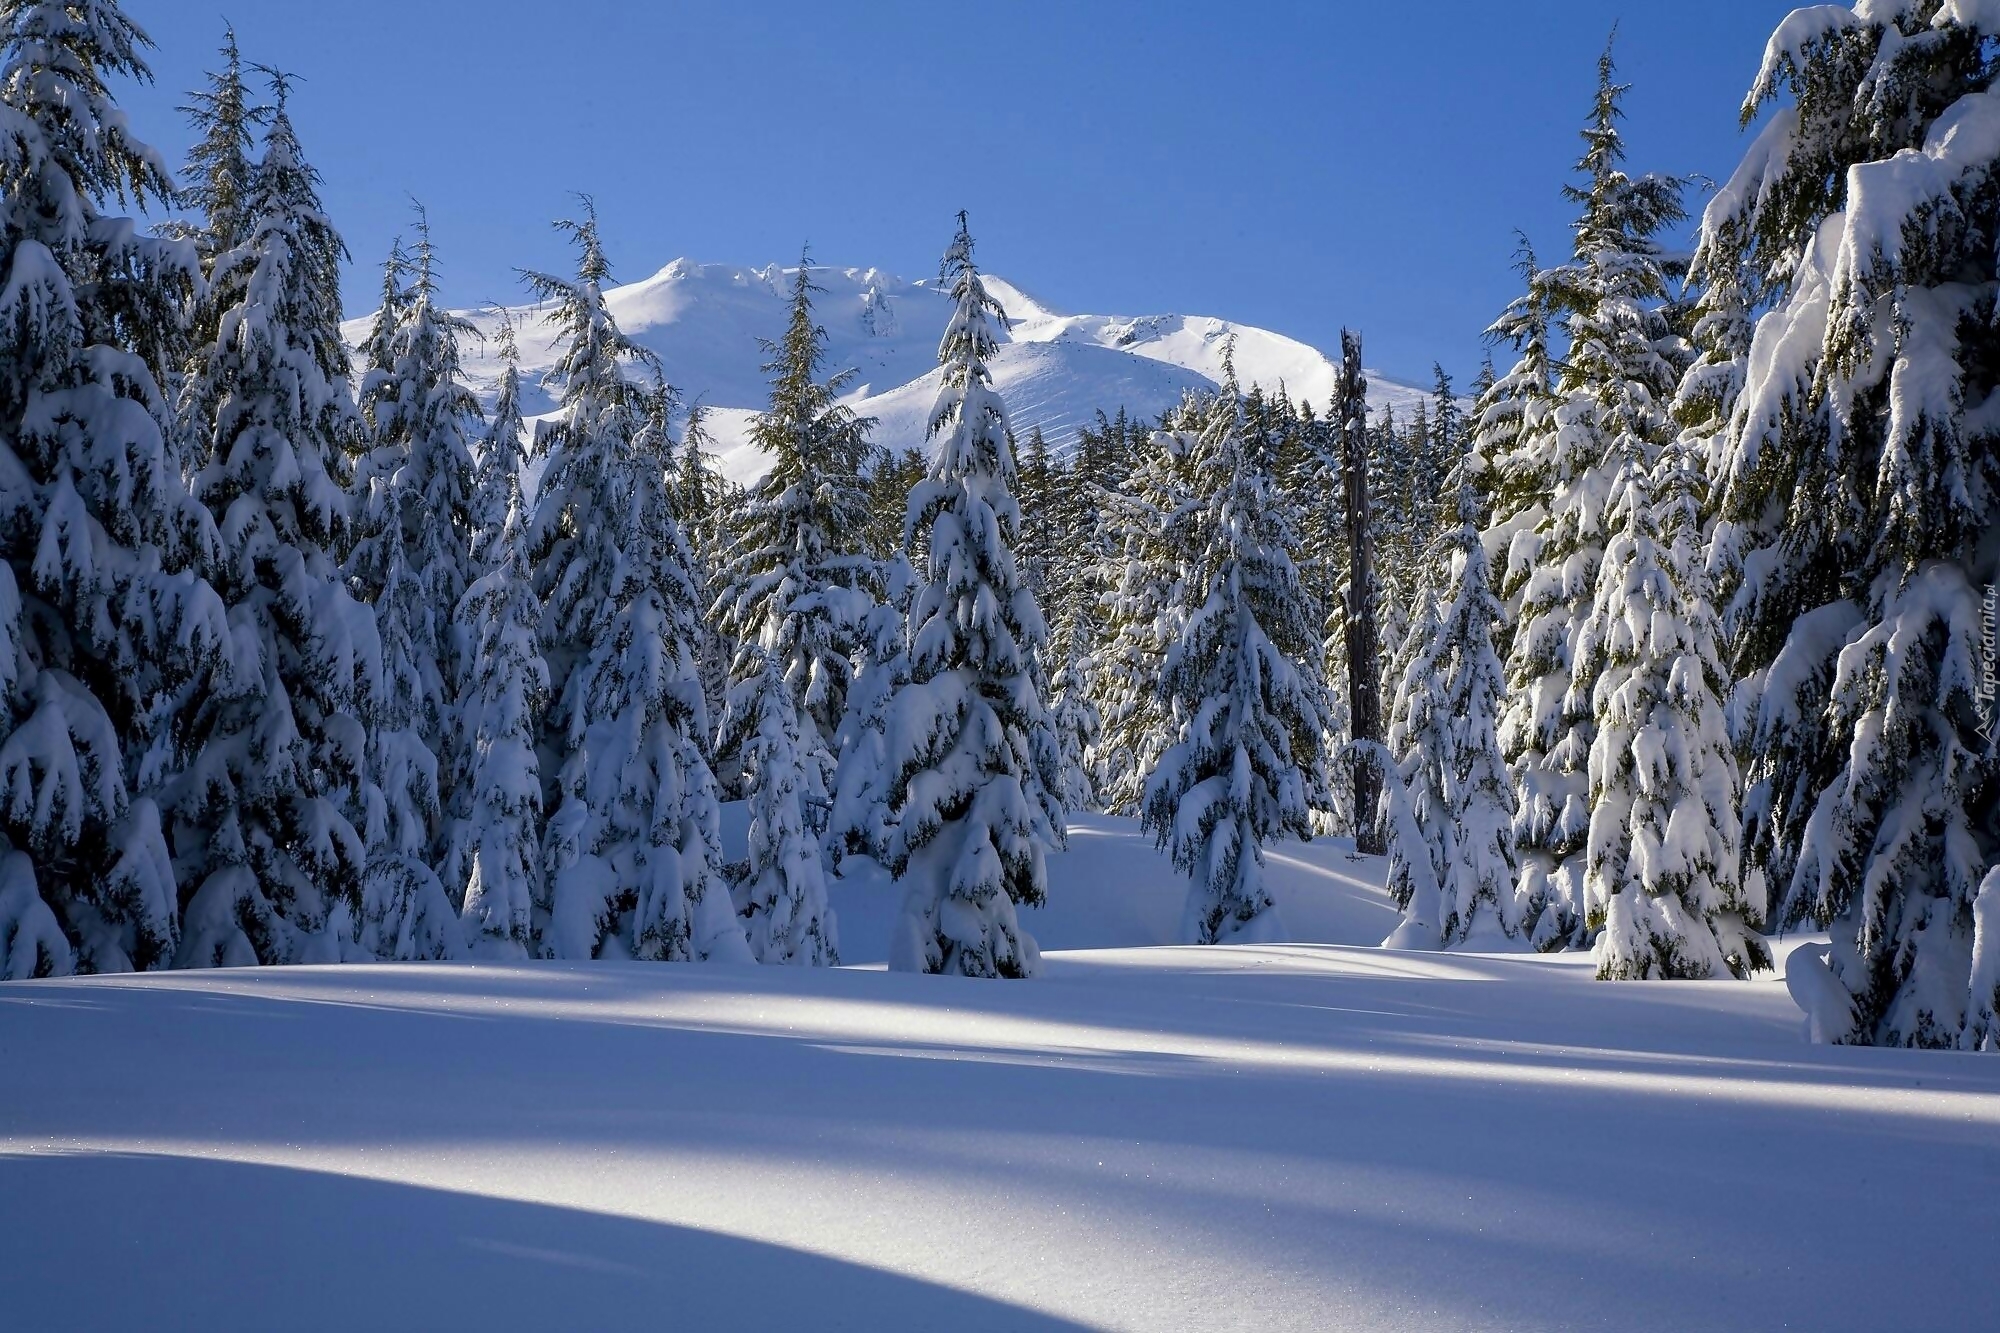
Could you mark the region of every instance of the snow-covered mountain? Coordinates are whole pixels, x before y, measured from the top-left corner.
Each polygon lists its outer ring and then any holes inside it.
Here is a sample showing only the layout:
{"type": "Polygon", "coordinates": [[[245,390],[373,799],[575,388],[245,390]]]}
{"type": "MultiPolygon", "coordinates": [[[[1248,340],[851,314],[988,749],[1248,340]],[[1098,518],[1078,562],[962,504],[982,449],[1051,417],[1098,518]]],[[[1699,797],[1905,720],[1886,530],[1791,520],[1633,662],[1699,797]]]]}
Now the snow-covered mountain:
{"type": "MultiPolygon", "coordinates": [[[[1149,418],[1171,406],[1186,389],[1219,381],[1224,349],[1233,334],[1238,378],[1324,406],[1334,391],[1336,367],[1320,349],[1269,331],[1219,318],[1181,315],[1123,316],[1061,314],[1002,278],[987,275],[988,286],[1012,319],[1012,328],[992,367],[1019,435],[1037,426],[1060,448],[1101,409],[1149,418]]],[[[745,268],[677,259],[646,279],[610,289],[607,301],[624,332],[659,355],[671,383],[712,410],[709,421],[725,474],[745,482],[762,473],[763,457],[747,443],[747,425],[768,394],[759,338],[776,338],[783,330],[792,267],[745,268]]],[[[920,445],[936,388],[935,355],[949,307],[934,280],[907,281],[873,268],[816,268],[816,313],[829,334],[830,367],[855,370],[847,401],[877,421],[875,439],[894,448],[920,445]]],[[[514,307],[529,413],[553,411],[554,403],[539,381],[554,361],[553,330],[541,309],[514,307]]],[[[489,403],[501,369],[490,341],[465,348],[468,380],[489,403]]],[[[1425,392],[1369,373],[1371,408],[1392,405],[1403,415],[1425,392]]],[[[500,317],[492,311],[467,311],[466,318],[490,333],[500,317]]],[[[351,344],[366,336],[368,316],[344,328],[351,344]]]]}

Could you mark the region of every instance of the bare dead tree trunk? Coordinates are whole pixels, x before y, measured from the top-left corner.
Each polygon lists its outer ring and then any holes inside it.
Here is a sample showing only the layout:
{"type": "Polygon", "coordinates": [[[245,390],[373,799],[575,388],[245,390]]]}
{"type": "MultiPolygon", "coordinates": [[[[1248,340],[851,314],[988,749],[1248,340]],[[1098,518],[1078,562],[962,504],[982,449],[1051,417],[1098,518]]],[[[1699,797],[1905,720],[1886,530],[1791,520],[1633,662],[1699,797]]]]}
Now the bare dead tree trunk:
{"type": "MultiPolygon", "coordinates": [[[[1345,610],[1345,641],[1347,649],[1351,737],[1355,740],[1380,743],[1383,738],[1371,514],[1367,482],[1366,385],[1362,370],[1360,334],[1343,328],[1338,430],[1341,436],[1350,569],[1345,610]]],[[[1374,758],[1363,756],[1353,763],[1354,803],[1357,851],[1380,856],[1386,850],[1376,812],[1382,778],[1374,758]]]]}

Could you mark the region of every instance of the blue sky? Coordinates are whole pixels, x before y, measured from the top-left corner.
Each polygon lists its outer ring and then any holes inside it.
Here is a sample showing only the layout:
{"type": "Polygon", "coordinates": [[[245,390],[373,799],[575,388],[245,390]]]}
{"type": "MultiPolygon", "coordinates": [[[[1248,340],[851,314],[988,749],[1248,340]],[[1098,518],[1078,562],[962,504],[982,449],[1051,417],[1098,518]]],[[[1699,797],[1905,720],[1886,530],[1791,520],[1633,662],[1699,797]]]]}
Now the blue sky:
{"type": "Polygon", "coordinates": [[[1168,311],[1228,316],[1331,347],[1343,323],[1363,329],[1370,363],[1402,379],[1424,379],[1434,359],[1463,380],[1483,355],[1479,331],[1513,294],[1512,230],[1525,228],[1547,256],[1564,250],[1569,210],[1560,197],[1590,98],[1596,57],[1615,19],[1634,168],[1726,177],[1743,145],[1734,114],[1785,0],[1516,0],[1512,3],[1148,3],[1102,0],[979,6],[683,0],[341,0],[126,0],[156,41],[154,88],[119,90],[142,132],[178,163],[189,136],[175,108],[211,64],[227,13],[248,57],[299,74],[294,117],[356,262],[346,286],[351,314],[371,306],[380,255],[408,222],[410,193],[427,203],[453,303],[522,300],[515,267],[565,267],[570,256],[547,223],[573,209],[569,191],[593,192],[618,276],[639,279],[675,257],[750,264],[793,260],[808,239],[817,262],[878,266],[913,278],[933,270],[958,207],[970,209],[983,263],[1059,309],[1128,315],[1168,311]]]}

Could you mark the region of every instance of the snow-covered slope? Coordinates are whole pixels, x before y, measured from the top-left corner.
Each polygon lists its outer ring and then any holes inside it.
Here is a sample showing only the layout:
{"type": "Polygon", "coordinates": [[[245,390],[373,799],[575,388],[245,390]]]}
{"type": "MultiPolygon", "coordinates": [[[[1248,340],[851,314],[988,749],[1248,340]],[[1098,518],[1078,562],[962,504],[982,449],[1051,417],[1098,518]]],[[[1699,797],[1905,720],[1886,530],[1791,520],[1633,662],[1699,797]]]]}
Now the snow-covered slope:
{"type": "MultiPolygon", "coordinates": [[[[1782,982],[1593,983],[1589,956],[1414,954],[1368,948],[1390,918],[1375,862],[1319,844],[1275,848],[1280,902],[1301,942],[1261,947],[1096,948],[1049,954],[1046,980],[1018,984],[843,970],[640,964],[402,965],[114,976],[0,985],[0,1327],[11,1329],[514,1329],[1397,1330],[1967,1329],[1986,1326],[2000,1292],[1991,1243],[2000,1226],[2000,1063],[1987,1056],[1807,1045],[1782,982]]],[[[1153,943],[1181,885],[1130,822],[1090,816],[1051,862],[1051,907],[1029,921],[1051,948],[1153,943]]]]}
{"type": "MultiPolygon", "coordinates": [[[[1224,348],[1233,335],[1238,378],[1324,406],[1334,390],[1335,367],[1318,349],[1268,331],[1222,319],[1179,315],[1132,317],[1061,314],[1003,279],[988,279],[1013,321],[1010,338],[991,364],[1019,434],[1038,426],[1060,447],[1100,409],[1113,414],[1120,407],[1146,419],[1171,406],[1186,389],[1219,381],[1224,348]]],[[[625,332],[660,356],[671,383],[714,410],[711,423],[726,474],[742,482],[762,473],[762,459],[745,443],[748,418],[767,397],[759,338],[774,338],[782,331],[792,267],[741,268],[679,259],[647,278],[610,290],[606,301],[625,332]]],[[[876,440],[900,448],[920,444],[935,388],[935,353],[949,307],[932,280],[906,281],[873,268],[814,268],[819,317],[829,334],[830,366],[855,371],[849,402],[878,421],[876,440]]],[[[554,362],[550,325],[534,306],[510,311],[519,326],[531,415],[553,408],[539,377],[554,362]]],[[[490,344],[467,347],[466,368],[473,386],[490,401],[500,371],[490,344]]],[[[1407,411],[1423,392],[1370,374],[1370,402],[1407,411]]],[[[497,314],[464,311],[481,329],[493,329],[497,314]]],[[[344,326],[351,343],[366,335],[365,316],[344,326]]]]}

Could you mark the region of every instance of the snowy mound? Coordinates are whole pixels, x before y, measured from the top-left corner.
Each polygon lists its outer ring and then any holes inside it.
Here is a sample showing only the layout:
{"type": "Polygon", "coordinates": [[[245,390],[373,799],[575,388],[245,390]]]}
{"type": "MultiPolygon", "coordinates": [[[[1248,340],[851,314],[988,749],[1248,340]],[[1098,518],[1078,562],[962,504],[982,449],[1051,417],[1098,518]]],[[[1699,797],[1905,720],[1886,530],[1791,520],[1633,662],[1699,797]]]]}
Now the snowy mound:
{"type": "Polygon", "coordinates": [[[1802,1043],[1795,1011],[1778,983],[1593,983],[1586,956],[1496,958],[1298,944],[1054,953],[1042,982],[983,982],[872,971],[643,964],[405,965],[191,972],[11,983],[0,996],[0,1038],[12,1082],[0,1106],[0,1235],[7,1238],[9,1328],[400,1329],[937,1329],[1067,1333],[1083,1330],[1702,1330],[1974,1328],[1994,1297],[1992,1180],[2000,1173],[2000,1066],[1991,1060],[1802,1043]]]}
{"type": "Polygon", "coordinates": [[[1394,919],[1378,858],[1354,859],[1339,840],[1273,846],[1270,878],[1289,944],[1154,948],[1173,939],[1185,884],[1131,820],[1086,815],[1049,863],[1050,905],[1023,917],[1049,950],[1045,980],[995,983],[879,970],[894,886],[863,870],[834,889],[853,969],[594,963],[259,968],[14,982],[0,989],[0,1232],[10,1270],[6,1328],[615,1329],[1311,1330],[1968,1328],[1993,1299],[1991,1182],[2000,1172],[2000,1062],[1807,1042],[1782,982],[1596,984],[1589,956],[1405,953],[1368,947],[1394,919]]]}
{"type": "MultiPolygon", "coordinates": [[[[988,277],[988,287],[1006,308],[1013,325],[992,366],[1019,435],[1038,427],[1060,449],[1100,410],[1150,418],[1174,404],[1188,388],[1208,388],[1221,379],[1224,352],[1233,336],[1238,379],[1324,406],[1334,390],[1335,366],[1322,351],[1292,338],[1223,319],[1183,315],[1121,316],[1062,314],[1005,280],[988,277]]],[[[713,411],[710,424],[726,475],[743,482],[762,474],[763,459],[747,444],[748,419],[768,394],[759,338],[775,338],[783,329],[791,267],[746,268],[678,260],[649,277],[607,291],[607,303],[624,332],[659,356],[670,382],[713,411]]],[[[907,281],[874,268],[814,268],[818,318],[827,330],[830,369],[854,371],[847,400],[859,411],[877,418],[876,441],[898,449],[920,446],[935,389],[936,350],[950,305],[932,281],[907,281]]],[[[544,310],[525,304],[507,312],[517,322],[524,374],[524,407],[531,417],[555,408],[542,379],[554,362],[554,331],[544,310]]],[[[466,378],[489,404],[498,383],[500,365],[491,339],[466,347],[466,378]]],[[[1370,373],[1370,405],[1406,411],[1426,393],[1370,373]]],[[[501,318],[492,311],[466,311],[466,317],[489,334],[501,318]]],[[[372,315],[343,326],[350,343],[360,343],[372,315]]]]}

